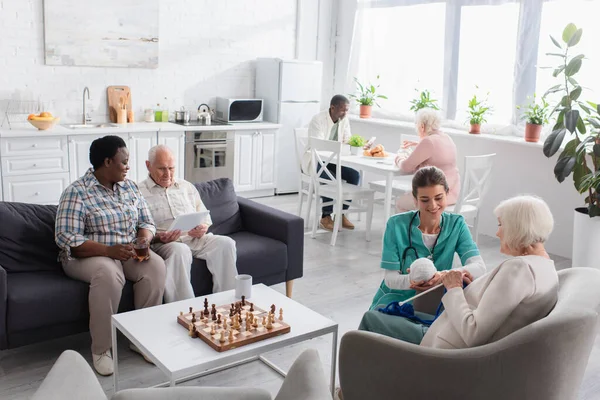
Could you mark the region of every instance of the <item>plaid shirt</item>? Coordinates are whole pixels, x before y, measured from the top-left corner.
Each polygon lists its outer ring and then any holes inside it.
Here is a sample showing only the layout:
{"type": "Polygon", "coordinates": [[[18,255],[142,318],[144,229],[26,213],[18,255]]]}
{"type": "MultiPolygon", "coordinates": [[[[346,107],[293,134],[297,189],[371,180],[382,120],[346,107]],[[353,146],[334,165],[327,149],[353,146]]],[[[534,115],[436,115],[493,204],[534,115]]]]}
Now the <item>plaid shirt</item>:
{"type": "Polygon", "coordinates": [[[71,258],[71,248],[81,246],[86,240],[92,240],[108,246],[131,243],[137,236],[138,229],[143,228],[155,233],[154,222],[146,203],[135,183],[128,179],[113,186],[113,190],[108,189],[100,184],[90,168],[85,175],[74,182],[64,191],[59,202],[55,227],[55,241],[61,250],[61,258],[71,258]]]}

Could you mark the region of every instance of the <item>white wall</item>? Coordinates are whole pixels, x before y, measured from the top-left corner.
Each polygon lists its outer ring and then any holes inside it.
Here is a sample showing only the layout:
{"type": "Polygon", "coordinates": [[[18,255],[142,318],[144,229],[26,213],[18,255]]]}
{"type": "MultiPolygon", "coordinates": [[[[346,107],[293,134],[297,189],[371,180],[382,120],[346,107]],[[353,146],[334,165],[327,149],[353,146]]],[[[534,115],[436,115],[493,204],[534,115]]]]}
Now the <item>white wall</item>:
{"type": "MultiPolygon", "coordinates": [[[[550,160],[543,155],[541,144],[535,145],[523,143],[515,143],[462,133],[449,133],[458,148],[459,169],[463,172],[464,156],[496,153],[495,163],[492,175],[492,184],[480,214],[480,233],[494,237],[497,230],[497,222],[492,210],[503,200],[519,194],[531,194],[539,196],[547,202],[553,214],[555,221],[554,231],[547,244],[548,251],[554,254],[571,258],[574,208],[584,206],[583,196],[578,195],[570,178],[560,184],[555,180],[553,172],[556,156],[550,160]]],[[[387,151],[395,152],[400,147],[400,134],[415,134],[414,129],[376,125],[372,123],[353,120],[351,124],[353,133],[368,137],[377,136],[377,143],[383,144],[387,151]]],[[[365,182],[383,178],[370,175],[366,175],[365,182]]]]}
{"type": "MultiPolygon", "coordinates": [[[[80,121],[82,113],[82,92],[85,85],[90,88],[93,109],[92,116],[95,121],[106,120],[106,87],[110,85],[127,85],[131,88],[134,111],[138,120],[143,117],[142,110],[166,101],[171,111],[184,105],[189,109],[196,109],[199,104],[207,102],[213,107],[216,96],[252,97],[254,93],[254,60],[258,57],[294,58],[296,54],[296,21],[302,21],[299,33],[299,55],[308,59],[320,58],[325,52],[316,48],[328,47],[329,37],[323,33],[318,39],[315,30],[327,32],[331,28],[330,15],[320,16],[319,12],[331,6],[330,1],[306,0],[160,0],[159,69],[100,68],[94,67],[57,67],[44,65],[43,18],[42,0],[0,0],[0,100],[11,99],[41,100],[50,103],[47,108],[65,122],[80,121]],[[297,19],[298,8],[302,17],[297,19]]],[[[0,106],[0,122],[5,111],[0,106]]]]}

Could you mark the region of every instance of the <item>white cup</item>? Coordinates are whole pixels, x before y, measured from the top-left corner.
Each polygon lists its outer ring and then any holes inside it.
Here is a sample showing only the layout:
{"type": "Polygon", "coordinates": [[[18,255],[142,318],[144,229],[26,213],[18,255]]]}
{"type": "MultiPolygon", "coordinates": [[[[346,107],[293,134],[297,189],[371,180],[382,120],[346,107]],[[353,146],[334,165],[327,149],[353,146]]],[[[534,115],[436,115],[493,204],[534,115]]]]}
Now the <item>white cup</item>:
{"type": "Polygon", "coordinates": [[[245,274],[240,274],[235,277],[236,282],[235,283],[235,297],[240,299],[243,295],[247,299],[251,298],[252,284],[252,276],[245,274]]]}

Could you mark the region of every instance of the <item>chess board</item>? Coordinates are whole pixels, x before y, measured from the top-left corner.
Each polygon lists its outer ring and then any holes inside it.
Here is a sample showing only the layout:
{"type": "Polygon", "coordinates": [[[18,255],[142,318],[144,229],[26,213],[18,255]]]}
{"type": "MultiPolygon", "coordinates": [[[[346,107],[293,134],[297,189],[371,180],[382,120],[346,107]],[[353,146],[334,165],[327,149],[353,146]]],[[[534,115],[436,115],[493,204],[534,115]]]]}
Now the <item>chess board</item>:
{"type": "Polygon", "coordinates": [[[268,324],[263,325],[263,320],[269,318],[269,312],[247,302],[243,307],[240,303],[240,311],[233,316],[238,320],[239,327],[236,328],[230,314],[233,305],[229,304],[215,307],[216,311],[217,321],[213,321],[211,313],[206,317],[203,309],[193,310],[189,312],[180,312],[176,321],[187,330],[191,337],[198,337],[216,351],[221,352],[233,349],[262,340],[281,335],[290,332],[291,327],[280,318],[279,309],[272,317],[271,329],[267,328],[268,324]],[[251,308],[255,311],[251,313],[257,321],[257,326],[247,322],[251,308]],[[194,324],[196,328],[192,336],[192,321],[195,315],[196,320],[194,324]],[[224,342],[220,340],[222,334],[225,338],[224,342]],[[218,323],[219,314],[222,320],[218,323]],[[239,323],[240,315],[243,322],[239,323]],[[229,335],[232,330],[234,335],[229,335]]]}

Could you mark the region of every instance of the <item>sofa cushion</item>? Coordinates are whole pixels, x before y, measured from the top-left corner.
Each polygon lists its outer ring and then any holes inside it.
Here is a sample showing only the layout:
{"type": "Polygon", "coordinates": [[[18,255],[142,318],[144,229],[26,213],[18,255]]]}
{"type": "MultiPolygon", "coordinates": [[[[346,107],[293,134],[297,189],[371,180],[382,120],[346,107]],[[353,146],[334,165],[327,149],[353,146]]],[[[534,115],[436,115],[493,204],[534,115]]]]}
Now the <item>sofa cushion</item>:
{"type": "Polygon", "coordinates": [[[240,274],[248,274],[256,278],[283,273],[287,268],[287,247],[283,242],[244,231],[240,231],[229,236],[236,241],[237,255],[237,269],[240,274]]]}
{"type": "Polygon", "coordinates": [[[7,328],[9,332],[13,332],[88,319],[88,296],[89,284],[72,279],[61,273],[49,272],[25,272],[7,274],[8,297],[7,302],[7,328]]]}
{"type": "Polygon", "coordinates": [[[236,194],[231,180],[227,178],[222,178],[214,180],[200,183],[194,183],[204,204],[211,213],[211,217],[213,224],[208,231],[220,235],[228,235],[239,231],[242,227],[242,223],[236,194]]]}
{"type": "Polygon", "coordinates": [[[62,267],[57,260],[59,249],[54,240],[55,221],[57,206],[49,205],[42,205],[8,202],[0,202],[0,261],[0,265],[9,272],[44,271],[62,272],[62,267]]]}

